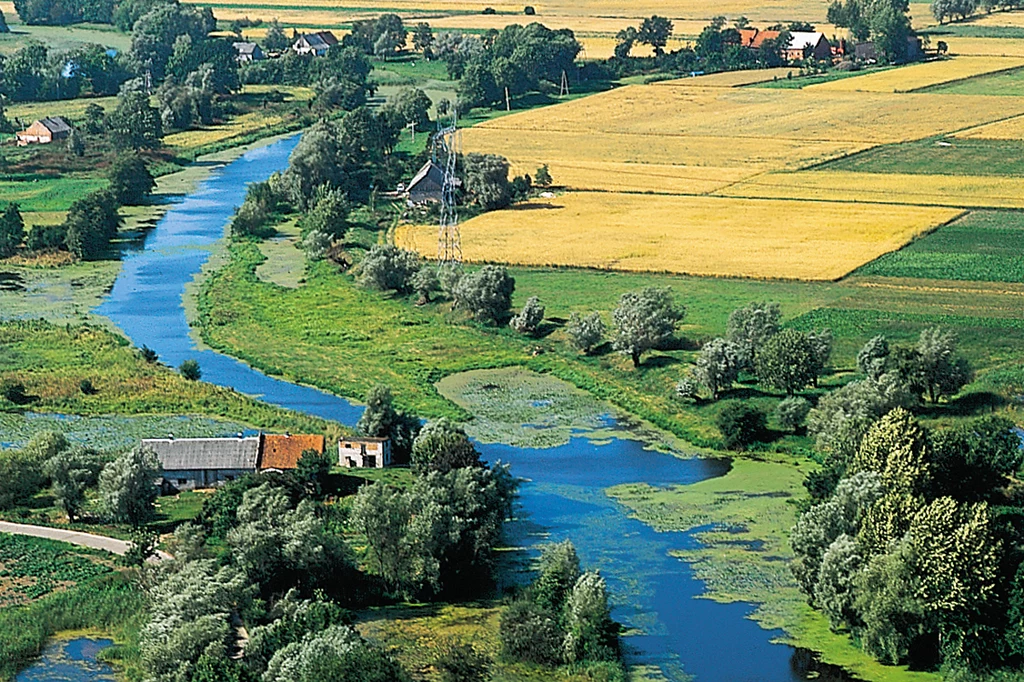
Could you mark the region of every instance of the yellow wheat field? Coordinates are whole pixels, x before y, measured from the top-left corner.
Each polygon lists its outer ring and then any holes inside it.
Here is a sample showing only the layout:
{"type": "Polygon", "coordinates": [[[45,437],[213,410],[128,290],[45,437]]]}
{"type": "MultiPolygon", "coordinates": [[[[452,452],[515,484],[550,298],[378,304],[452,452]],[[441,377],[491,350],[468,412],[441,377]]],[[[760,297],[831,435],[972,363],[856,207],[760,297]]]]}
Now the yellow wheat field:
{"type": "MultiPolygon", "coordinates": [[[[708,194],[742,180],[751,175],[751,171],[744,169],[634,163],[620,163],[572,160],[565,162],[547,162],[553,181],[559,185],[581,190],[670,194],[708,194]]],[[[510,161],[512,175],[534,174],[541,164],[533,160],[514,160],[510,161]]]]}
{"type": "Polygon", "coordinates": [[[926,87],[1024,66],[1024,58],[1008,57],[982,57],[960,56],[953,59],[919,64],[808,86],[807,90],[821,93],[846,92],[908,92],[926,87]]]}
{"type": "MultiPolygon", "coordinates": [[[[1000,38],[976,38],[951,37],[942,39],[948,44],[951,53],[957,55],[980,56],[1024,57],[1024,40],[1020,40],[1000,38]]],[[[937,38],[933,38],[933,43],[937,42],[937,38]]]]}
{"type": "Polygon", "coordinates": [[[894,143],[959,130],[1015,115],[1024,114],[1024,98],[926,94],[898,94],[831,92],[750,88],[705,88],[661,87],[655,85],[626,87],[551,107],[504,117],[482,124],[480,128],[516,131],[524,138],[538,131],[733,138],[750,137],[868,143],[894,143]]]}
{"type": "Polygon", "coordinates": [[[879,202],[900,204],[981,208],[1024,208],[1024,178],[907,174],[890,174],[837,171],[809,171],[805,172],[768,174],[733,185],[716,193],[724,196],[743,197],[760,197],[857,202],[879,202]]]}
{"type": "Polygon", "coordinates": [[[1011,12],[997,12],[971,19],[971,25],[990,27],[1001,27],[1024,28],[1024,11],[1013,11],[1011,12]]]}
{"type": "Polygon", "coordinates": [[[1020,116],[976,127],[957,133],[955,137],[979,139],[1006,140],[1024,140],[1024,118],[1020,116]]]}
{"type": "MultiPolygon", "coordinates": [[[[698,275],[820,280],[835,280],[862,264],[899,247],[926,230],[956,217],[960,211],[941,208],[703,197],[651,196],[609,193],[572,193],[550,200],[536,200],[509,210],[484,214],[465,223],[462,228],[462,248],[467,261],[547,266],[558,265],[633,271],[662,271],[698,275]]],[[[407,226],[399,229],[395,241],[429,256],[436,252],[436,228],[407,226]]]]}

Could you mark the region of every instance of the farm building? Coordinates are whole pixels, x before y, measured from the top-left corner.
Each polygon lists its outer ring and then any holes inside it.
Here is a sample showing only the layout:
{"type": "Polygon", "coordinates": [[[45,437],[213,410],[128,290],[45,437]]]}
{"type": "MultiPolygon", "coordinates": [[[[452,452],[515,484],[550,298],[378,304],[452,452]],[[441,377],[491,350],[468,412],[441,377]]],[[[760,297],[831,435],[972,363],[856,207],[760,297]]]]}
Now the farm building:
{"type": "Polygon", "coordinates": [[[142,439],[142,446],[151,449],[157,456],[162,466],[165,485],[180,491],[217,486],[248,473],[257,471],[261,440],[261,436],[239,437],[232,438],[204,438],[176,439],[172,436],[161,439],[142,439]]]}
{"type": "Polygon", "coordinates": [[[321,31],[318,32],[300,35],[294,43],[292,48],[295,53],[302,55],[311,54],[315,56],[323,56],[332,47],[338,44],[338,40],[331,31],[321,31]]]}
{"type": "Polygon", "coordinates": [[[354,438],[340,440],[338,444],[340,466],[350,468],[383,468],[391,464],[391,444],[389,438],[354,438]]]}
{"type": "Polygon", "coordinates": [[[258,470],[262,472],[267,471],[282,471],[295,469],[303,453],[310,450],[323,454],[325,447],[325,439],[323,435],[266,434],[261,436],[261,443],[258,470]]]}
{"type": "MultiPolygon", "coordinates": [[[[819,60],[830,60],[832,56],[832,48],[824,34],[819,32],[791,32],[789,44],[784,51],[787,61],[798,61],[807,58],[813,58],[819,60]]],[[[742,45],[751,49],[760,49],[765,41],[778,39],[781,34],[780,31],[750,28],[739,30],[742,45]]]]}
{"type": "Polygon", "coordinates": [[[264,60],[265,56],[261,48],[257,43],[251,42],[234,42],[232,45],[235,51],[237,62],[242,63],[264,60]]]}
{"type": "Polygon", "coordinates": [[[72,128],[66,120],[58,115],[54,117],[47,117],[36,121],[27,128],[16,135],[18,146],[25,146],[32,143],[47,144],[57,140],[65,139],[70,135],[72,128]]]}
{"type": "Polygon", "coordinates": [[[409,205],[416,205],[428,203],[436,203],[442,201],[442,192],[445,172],[434,161],[428,161],[417,173],[409,183],[405,191],[409,205]]]}

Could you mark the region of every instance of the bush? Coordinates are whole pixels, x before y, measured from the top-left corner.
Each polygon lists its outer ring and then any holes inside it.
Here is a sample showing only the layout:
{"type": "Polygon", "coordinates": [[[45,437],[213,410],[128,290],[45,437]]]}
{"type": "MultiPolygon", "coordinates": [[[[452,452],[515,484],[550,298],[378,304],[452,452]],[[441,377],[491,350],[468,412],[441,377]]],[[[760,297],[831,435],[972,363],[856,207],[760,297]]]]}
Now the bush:
{"type": "Polygon", "coordinates": [[[552,614],[529,601],[521,600],[514,602],[503,611],[500,620],[500,638],[504,654],[514,660],[544,665],[556,665],[562,663],[563,634],[552,614]]]}
{"type": "Polygon", "coordinates": [[[521,312],[510,320],[510,327],[519,333],[532,336],[536,334],[543,319],[545,311],[544,306],[540,305],[539,300],[535,295],[527,300],[521,312]]]}
{"type": "Polygon", "coordinates": [[[179,372],[186,380],[193,381],[198,381],[202,375],[201,369],[199,363],[193,359],[189,359],[182,362],[179,366],[179,372]]]}
{"type": "Polygon", "coordinates": [[[783,428],[796,431],[795,430],[802,426],[810,410],[810,404],[806,399],[799,397],[790,397],[781,401],[777,406],[775,410],[774,415],[776,422],[783,428]]]}
{"type": "Polygon", "coordinates": [[[734,401],[726,404],[716,418],[716,425],[722,433],[725,447],[729,449],[742,449],[761,438],[765,431],[766,425],[766,415],[762,410],[742,402],[734,401]]]}
{"type": "Polygon", "coordinates": [[[491,660],[484,654],[479,652],[471,644],[459,644],[446,647],[436,661],[435,666],[439,671],[442,682],[484,682],[490,678],[491,660]]]}

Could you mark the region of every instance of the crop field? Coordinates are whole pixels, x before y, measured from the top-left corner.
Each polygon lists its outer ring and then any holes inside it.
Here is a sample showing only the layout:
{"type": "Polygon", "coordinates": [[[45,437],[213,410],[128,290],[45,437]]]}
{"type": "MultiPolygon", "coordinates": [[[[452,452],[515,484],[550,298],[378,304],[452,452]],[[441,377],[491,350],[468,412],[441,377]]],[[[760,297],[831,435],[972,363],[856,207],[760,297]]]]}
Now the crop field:
{"type": "Polygon", "coordinates": [[[1000,12],[983,15],[971,19],[969,26],[992,27],[1001,27],[1024,28],[1024,11],[1015,11],[1011,12],[1000,12]]]}
{"type": "Polygon", "coordinates": [[[819,170],[835,170],[876,173],[977,176],[1004,176],[1011,178],[1024,176],[1024,140],[992,140],[959,137],[936,140],[932,138],[906,143],[879,146],[860,153],[842,158],[820,166],[819,170]]]}
{"type": "Polygon", "coordinates": [[[862,268],[859,273],[866,275],[941,280],[959,280],[1015,283],[1019,287],[1024,280],[1024,216],[1016,212],[975,212],[921,239],[915,241],[899,251],[888,254],[862,268]]]}
{"type": "Polygon", "coordinates": [[[956,134],[956,138],[998,140],[1010,140],[1017,141],[1024,140],[1024,117],[1017,116],[1000,121],[975,127],[956,134]]]}
{"type": "Polygon", "coordinates": [[[695,87],[738,87],[775,80],[792,76],[797,70],[791,67],[778,67],[780,68],[735,71],[731,71],[674,80],[660,81],[654,84],[660,87],[668,86],[695,87]]]}
{"type": "Polygon", "coordinates": [[[62,590],[111,570],[109,562],[101,560],[101,553],[94,553],[59,542],[0,533],[0,607],[21,604],[58,590],[62,590]]]}
{"type": "MultiPolygon", "coordinates": [[[[1019,97],[1024,96],[1024,69],[1014,69],[980,76],[927,88],[927,92],[933,93],[967,95],[991,95],[1019,97]]],[[[1024,40],[1019,43],[1024,47],[1024,40]]]]}
{"type": "Polygon", "coordinates": [[[946,206],[970,208],[1024,208],[1024,178],[1013,177],[849,172],[845,171],[803,171],[762,175],[731,186],[716,193],[726,196],[885,203],[926,206],[946,206]]]}
{"type": "MultiPolygon", "coordinates": [[[[969,56],[1024,57],[1024,41],[1014,39],[998,38],[984,38],[962,37],[957,36],[946,39],[952,54],[969,56]]],[[[937,37],[932,40],[941,39],[937,37]]]]}
{"type": "Polygon", "coordinates": [[[5,107],[5,113],[10,120],[21,119],[26,126],[34,120],[46,116],[60,115],[72,119],[82,119],[85,109],[91,104],[96,104],[102,107],[106,111],[111,111],[116,105],[117,97],[99,97],[97,98],[84,98],[46,102],[21,102],[10,104],[5,107]]]}
{"type": "MultiPolygon", "coordinates": [[[[956,217],[960,211],[941,208],[904,207],[828,202],[799,202],[651,195],[604,193],[570,193],[554,199],[526,203],[507,212],[485,214],[465,224],[462,230],[463,250],[471,260],[529,265],[571,265],[629,271],[650,270],[699,275],[831,280],[843,276],[861,264],[901,246],[915,236],[956,217]],[[803,226],[770,229],[766,217],[797,214],[803,226]]],[[[437,240],[434,227],[404,227],[396,240],[427,254],[437,240]]]]}
{"type": "Polygon", "coordinates": [[[976,57],[962,56],[954,59],[917,64],[895,69],[809,86],[807,90],[835,92],[854,92],[903,93],[941,84],[970,78],[981,75],[1017,68],[1024,66],[1024,58],[1016,57],[976,57]]]}

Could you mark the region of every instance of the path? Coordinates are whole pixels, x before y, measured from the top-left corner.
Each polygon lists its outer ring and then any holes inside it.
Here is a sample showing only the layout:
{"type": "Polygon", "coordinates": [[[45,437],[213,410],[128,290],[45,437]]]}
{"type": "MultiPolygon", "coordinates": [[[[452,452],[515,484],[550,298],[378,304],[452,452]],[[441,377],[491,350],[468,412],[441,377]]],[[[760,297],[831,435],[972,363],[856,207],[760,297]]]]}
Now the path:
{"type": "MultiPolygon", "coordinates": [[[[124,555],[128,550],[130,543],[123,540],[81,532],[58,528],[22,524],[0,521],[0,532],[19,535],[43,538],[91,548],[104,550],[117,555],[124,555]]],[[[158,549],[156,554],[149,559],[150,562],[173,559],[171,555],[158,549]]]]}

